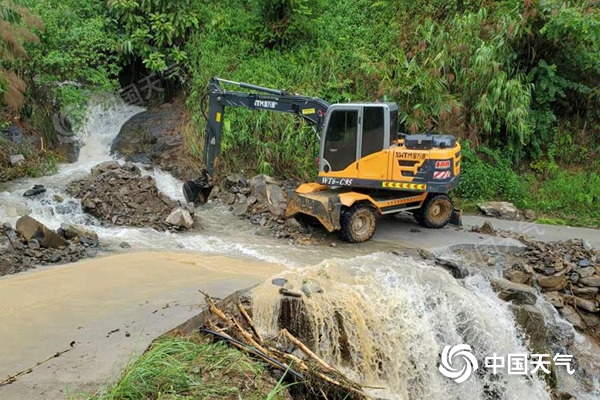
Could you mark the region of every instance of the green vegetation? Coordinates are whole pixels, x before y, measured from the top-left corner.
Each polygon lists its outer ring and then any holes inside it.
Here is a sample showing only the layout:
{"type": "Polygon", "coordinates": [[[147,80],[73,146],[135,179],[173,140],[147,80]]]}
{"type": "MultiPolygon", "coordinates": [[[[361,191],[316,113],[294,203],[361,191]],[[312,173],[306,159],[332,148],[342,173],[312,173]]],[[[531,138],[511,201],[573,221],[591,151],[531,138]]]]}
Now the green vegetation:
{"type": "Polygon", "coordinates": [[[269,399],[276,400],[289,398],[282,383],[274,380],[264,366],[231,346],[223,343],[213,343],[197,337],[176,337],[160,339],[151,345],[147,352],[125,370],[117,383],[102,394],[90,396],[86,395],[79,395],[72,397],[77,399],[104,400],[187,399],[236,399],[260,400],[269,399]]]}
{"type": "MultiPolygon", "coordinates": [[[[43,128],[56,98],[60,107],[81,103],[94,90],[115,90],[118,76],[126,83],[177,65],[177,77],[163,84],[183,91],[188,98],[192,124],[184,130],[191,164],[199,164],[204,124],[199,105],[210,77],[215,76],[285,89],[335,102],[385,99],[397,102],[401,109],[401,129],[409,134],[431,129],[459,136],[465,145],[464,176],[456,195],[465,206],[489,199],[512,201],[551,217],[576,223],[595,224],[600,220],[597,203],[600,138],[600,10],[595,0],[507,0],[323,1],[294,0],[146,1],[5,0],[0,3],[0,86],[6,107],[21,104],[24,95],[29,101],[37,129],[43,128]],[[55,85],[68,79],[79,85],[55,85]]],[[[312,129],[290,116],[231,109],[227,111],[223,154],[217,169],[222,175],[230,170],[254,171],[307,180],[314,177],[317,140],[312,129]]]]}

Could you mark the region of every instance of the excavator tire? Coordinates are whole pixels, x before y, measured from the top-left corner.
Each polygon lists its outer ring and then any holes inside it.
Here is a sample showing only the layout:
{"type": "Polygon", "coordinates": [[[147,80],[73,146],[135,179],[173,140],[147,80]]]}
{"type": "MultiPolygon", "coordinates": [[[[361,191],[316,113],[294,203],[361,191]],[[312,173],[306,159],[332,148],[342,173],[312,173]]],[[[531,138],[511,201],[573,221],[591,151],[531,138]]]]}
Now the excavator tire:
{"type": "Polygon", "coordinates": [[[377,218],[375,210],[370,206],[358,203],[342,211],[340,219],[340,224],[341,228],[338,235],[345,241],[352,243],[359,243],[367,241],[372,237],[375,231],[377,218]]]}
{"type": "Polygon", "coordinates": [[[420,210],[414,213],[415,218],[422,226],[432,229],[438,229],[443,227],[450,222],[454,211],[454,207],[450,198],[444,194],[435,194],[427,198],[420,210]]]}

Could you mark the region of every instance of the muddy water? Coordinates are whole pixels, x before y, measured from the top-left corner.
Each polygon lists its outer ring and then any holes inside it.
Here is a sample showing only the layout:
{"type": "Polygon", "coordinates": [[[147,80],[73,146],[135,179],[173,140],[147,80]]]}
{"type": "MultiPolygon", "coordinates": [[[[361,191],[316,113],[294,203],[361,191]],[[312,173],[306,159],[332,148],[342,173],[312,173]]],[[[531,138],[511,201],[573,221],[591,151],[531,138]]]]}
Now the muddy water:
{"type": "MultiPolygon", "coordinates": [[[[507,374],[495,375],[483,367],[485,358],[496,353],[501,355],[530,353],[521,331],[515,324],[509,305],[499,299],[482,276],[476,275],[459,282],[445,271],[412,259],[386,254],[373,254],[348,260],[327,260],[313,267],[285,270],[281,275],[292,289],[299,290],[304,286],[322,289],[323,293],[315,293],[305,300],[316,349],[319,356],[343,370],[356,381],[366,385],[386,389],[373,391],[374,396],[389,399],[476,399],[535,400],[550,399],[543,380],[536,376],[527,377],[507,374]],[[446,345],[470,344],[480,367],[466,382],[459,384],[443,376],[438,370],[440,355],[446,345]]],[[[579,370],[576,376],[559,375],[559,385],[581,399],[599,399],[600,360],[581,357],[587,351],[597,352],[590,343],[579,336],[580,343],[571,348],[578,352],[579,370]]],[[[277,335],[280,300],[277,287],[268,281],[254,289],[253,317],[265,337],[277,335]]]]}
{"type": "Polygon", "coordinates": [[[202,298],[198,290],[202,289],[214,296],[223,297],[234,291],[252,286],[283,269],[278,265],[220,256],[203,256],[199,254],[163,252],[147,252],[110,256],[3,278],[0,281],[0,377],[7,376],[69,346],[70,341],[76,341],[74,350],[7,387],[0,387],[0,399],[62,398],[59,392],[68,387],[79,388],[89,382],[103,382],[119,373],[119,366],[127,362],[130,356],[143,350],[152,339],[198,313],[202,298]]]}

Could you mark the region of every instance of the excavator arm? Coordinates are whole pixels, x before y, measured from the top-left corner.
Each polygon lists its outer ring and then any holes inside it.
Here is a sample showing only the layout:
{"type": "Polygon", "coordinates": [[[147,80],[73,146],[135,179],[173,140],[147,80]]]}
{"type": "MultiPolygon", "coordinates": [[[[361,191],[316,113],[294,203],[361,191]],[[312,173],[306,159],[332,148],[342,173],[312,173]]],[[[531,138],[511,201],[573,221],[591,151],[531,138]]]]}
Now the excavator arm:
{"type": "Polygon", "coordinates": [[[195,180],[185,182],[183,189],[186,200],[198,204],[205,203],[214,185],[213,180],[215,164],[220,153],[225,111],[227,107],[242,107],[252,110],[259,110],[280,112],[294,114],[316,127],[317,131],[321,131],[324,121],[326,112],[331,104],[321,99],[289,93],[283,90],[274,89],[216,78],[212,78],[209,84],[209,89],[207,94],[208,102],[208,113],[204,114],[206,121],[202,176],[195,180]],[[249,92],[228,91],[221,88],[221,83],[236,85],[244,89],[248,88],[249,92]]]}

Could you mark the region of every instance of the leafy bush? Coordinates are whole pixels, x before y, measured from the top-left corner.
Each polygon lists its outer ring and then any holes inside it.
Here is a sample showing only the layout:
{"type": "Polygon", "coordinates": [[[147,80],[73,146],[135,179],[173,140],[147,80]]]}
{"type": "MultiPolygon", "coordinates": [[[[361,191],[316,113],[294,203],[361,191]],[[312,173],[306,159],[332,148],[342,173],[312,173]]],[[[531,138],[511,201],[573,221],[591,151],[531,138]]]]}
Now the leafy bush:
{"type": "Polygon", "coordinates": [[[499,152],[483,147],[476,150],[472,149],[469,143],[463,143],[462,154],[461,176],[459,185],[454,194],[461,197],[462,201],[471,202],[493,199],[499,201],[509,201],[523,208],[529,205],[528,192],[528,183],[513,170],[510,160],[499,152]]]}

